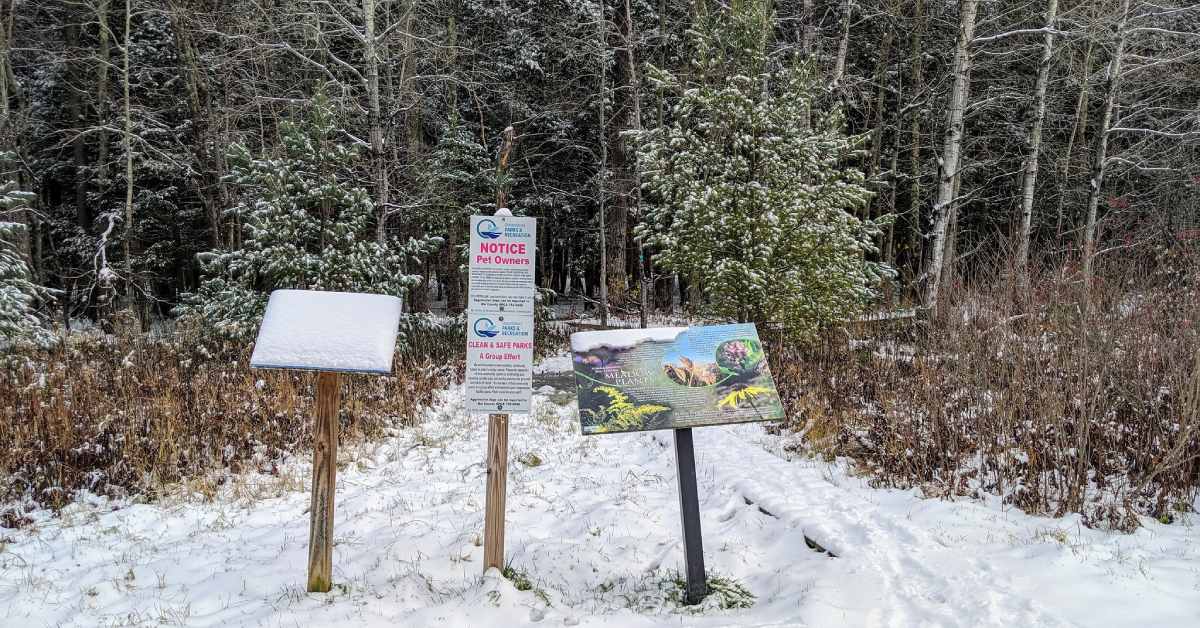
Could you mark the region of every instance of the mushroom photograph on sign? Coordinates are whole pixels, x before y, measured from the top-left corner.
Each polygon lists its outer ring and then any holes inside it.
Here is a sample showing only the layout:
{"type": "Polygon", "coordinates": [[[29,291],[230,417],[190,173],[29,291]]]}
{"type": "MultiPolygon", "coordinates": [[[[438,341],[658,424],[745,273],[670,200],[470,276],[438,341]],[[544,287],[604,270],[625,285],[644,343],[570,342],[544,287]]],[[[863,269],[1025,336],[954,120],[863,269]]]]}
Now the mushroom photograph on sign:
{"type": "Polygon", "coordinates": [[[584,434],[595,434],[677,428],[783,419],[783,408],[754,324],[733,324],[701,327],[613,330],[575,333],[571,336],[574,370],[579,393],[581,429],[584,434]]]}

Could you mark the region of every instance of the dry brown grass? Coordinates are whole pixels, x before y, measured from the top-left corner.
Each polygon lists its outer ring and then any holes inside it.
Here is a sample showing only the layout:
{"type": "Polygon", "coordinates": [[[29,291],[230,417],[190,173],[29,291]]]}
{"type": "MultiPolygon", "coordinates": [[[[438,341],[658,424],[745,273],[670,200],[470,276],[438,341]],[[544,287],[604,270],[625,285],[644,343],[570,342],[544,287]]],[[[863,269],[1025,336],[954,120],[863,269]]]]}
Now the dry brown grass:
{"type": "MultiPolygon", "coordinates": [[[[311,409],[315,376],[307,373],[250,370],[247,347],[230,348],[205,343],[184,332],[167,339],[151,340],[140,337],[77,336],[50,351],[11,356],[0,370],[0,489],[0,527],[21,525],[26,509],[38,506],[60,507],[72,500],[81,489],[117,498],[136,494],[152,498],[179,482],[211,475],[213,471],[280,473],[276,463],[287,453],[309,449],[312,437],[311,409]]],[[[413,423],[438,389],[461,377],[463,336],[458,325],[439,329],[410,330],[406,348],[396,355],[395,377],[344,376],[340,439],[345,443],[379,437],[386,428],[413,423]]]]}
{"type": "Polygon", "coordinates": [[[1036,279],[1028,299],[1001,277],[976,278],[969,288],[957,287],[945,320],[912,326],[874,328],[849,343],[843,331],[816,347],[773,346],[771,363],[791,418],[790,428],[806,432],[808,446],[829,456],[848,456],[880,486],[922,487],[927,494],[946,496],[997,494],[1026,511],[1056,515],[1079,511],[1089,524],[1128,530],[1138,525],[1137,515],[1149,515],[1169,522],[1179,510],[1192,510],[1200,480],[1200,295],[1196,292],[1194,258],[1110,265],[1092,293],[1092,307],[1083,307],[1078,285],[1059,273],[1036,279]]]}

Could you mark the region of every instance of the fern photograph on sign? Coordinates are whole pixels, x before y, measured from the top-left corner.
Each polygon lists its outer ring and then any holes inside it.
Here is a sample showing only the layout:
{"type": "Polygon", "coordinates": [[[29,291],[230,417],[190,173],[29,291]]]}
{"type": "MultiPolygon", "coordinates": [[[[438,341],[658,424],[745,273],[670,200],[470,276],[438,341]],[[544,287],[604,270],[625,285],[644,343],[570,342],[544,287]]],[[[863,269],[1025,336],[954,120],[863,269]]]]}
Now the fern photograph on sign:
{"type": "Polygon", "coordinates": [[[628,329],[576,333],[570,336],[579,402],[582,434],[595,434],[695,427],[699,426],[782,419],[784,415],[761,341],[752,323],[682,328],[628,329]]]}

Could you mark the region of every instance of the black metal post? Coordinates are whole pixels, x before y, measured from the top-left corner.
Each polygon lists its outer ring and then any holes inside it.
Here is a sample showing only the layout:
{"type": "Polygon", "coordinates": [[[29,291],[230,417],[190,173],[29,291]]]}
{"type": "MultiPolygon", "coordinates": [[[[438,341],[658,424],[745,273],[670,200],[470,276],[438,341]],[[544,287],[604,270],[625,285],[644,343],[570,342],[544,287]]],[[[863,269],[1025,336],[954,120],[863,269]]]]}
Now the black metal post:
{"type": "Polygon", "coordinates": [[[690,605],[699,603],[708,593],[704,566],[699,507],[692,433],[690,428],[674,429],[677,470],[685,554],[686,588],[684,603],[690,605]]]}

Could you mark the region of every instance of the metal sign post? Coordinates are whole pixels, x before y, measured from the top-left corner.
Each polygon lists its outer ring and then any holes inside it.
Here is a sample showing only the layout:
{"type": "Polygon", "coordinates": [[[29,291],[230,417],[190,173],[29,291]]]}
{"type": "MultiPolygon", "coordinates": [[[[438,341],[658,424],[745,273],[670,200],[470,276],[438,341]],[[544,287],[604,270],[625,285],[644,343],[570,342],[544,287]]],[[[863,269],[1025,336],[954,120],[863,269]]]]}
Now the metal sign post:
{"type": "Polygon", "coordinates": [[[699,506],[692,432],[691,428],[674,429],[676,461],[685,557],[686,586],[684,603],[688,605],[698,604],[708,593],[704,564],[699,506]]]}

